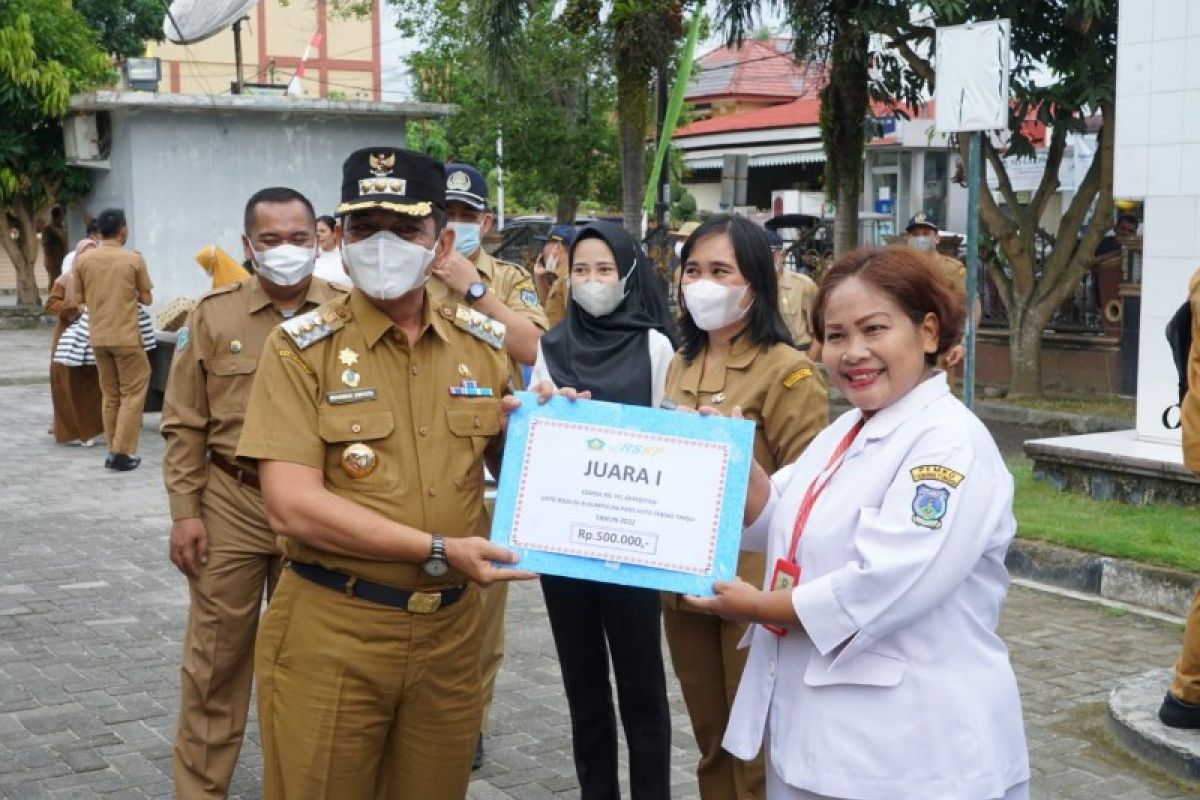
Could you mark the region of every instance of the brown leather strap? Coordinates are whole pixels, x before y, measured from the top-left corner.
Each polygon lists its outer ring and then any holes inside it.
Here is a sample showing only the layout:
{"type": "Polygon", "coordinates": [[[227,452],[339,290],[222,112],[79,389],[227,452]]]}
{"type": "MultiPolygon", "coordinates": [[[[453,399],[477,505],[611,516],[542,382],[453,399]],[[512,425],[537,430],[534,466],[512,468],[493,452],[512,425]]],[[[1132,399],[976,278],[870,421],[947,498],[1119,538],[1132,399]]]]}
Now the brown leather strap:
{"type": "Polygon", "coordinates": [[[261,491],[261,487],[257,473],[253,471],[247,470],[230,461],[215,451],[210,451],[210,460],[213,465],[230,476],[237,482],[261,491]]]}

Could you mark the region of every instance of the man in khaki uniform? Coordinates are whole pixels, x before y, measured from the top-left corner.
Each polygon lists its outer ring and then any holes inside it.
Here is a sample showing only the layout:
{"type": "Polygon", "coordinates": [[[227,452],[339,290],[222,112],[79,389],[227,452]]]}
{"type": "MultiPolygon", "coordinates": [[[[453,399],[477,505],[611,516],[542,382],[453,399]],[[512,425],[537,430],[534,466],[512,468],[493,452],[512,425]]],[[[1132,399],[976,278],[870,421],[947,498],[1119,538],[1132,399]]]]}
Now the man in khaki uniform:
{"type": "Polygon", "coordinates": [[[162,415],[162,432],[166,442],[162,467],[173,523],[170,542],[170,560],[188,577],[191,600],[182,656],[180,712],[172,756],[176,795],[188,798],[225,798],[237,760],[245,727],[252,682],[254,642],[264,591],[270,596],[282,566],[278,546],[268,524],[253,464],[235,458],[247,399],[267,337],[279,323],[343,294],[312,274],[315,261],[315,215],[309,200],[292,189],[273,187],[256,192],[246,205],[243,247],[246,259],[258,265],[255,275],[204,294],[180,330],[162,415]]]}
{"type": "Polygon", "coordinates": [[[567,312],[569,281],[569,252],[575,238],[575,230],[572,225],[560,224],[552,227],[546,237],[536,237],[544,241],[542,250],[534,264],[534,280],[539,298],[544,308],[550,329],[565,319],[567,312]]]}
{"type": "MultiPolygon", "coordinates": [[[[430,284],[431,295],[444,302],[462,302],[506,324],[505,348],[509,353],[512,384],[519,389],[525,387],[521,365],[531,366],[536,360],[538,340],[549,326],[530,276],[518,265],[495,259],[482,249],[481,242],[491,228],[492,216],[487,210],[488,189],[485,178],[475,167],[463,164],[450,164],[446,166],[446,201],[448,225],[455,233],[455,255],[434,271],[430,284]]],[[[498,583],[481,590],[483,613],[481,663],[483,690],[483,728],[477,740],[473,768],[482,766],[484,755],[483,736],[488,727],[495,683],[504,655],[504,619],[508,594],[508,583],[498,583]]]]}
{"type": "Polygon", "coordinates": [[[288,562],[260,626],[255,659],[264,760],[264,798],[297,798],[462,800],[481,723],[479,596],[474,584],[535,576],[493,565],[516,557],[487,541],[488,523],[483,504],[483,461],[497,465],[512,398],[500,401],[509,380],[503,325],[461,304],[437,303],[424,285],[433,267],[448,258],[455,234],[444,225],[445,175],[441,165],[423,155],[387,146],[356,151],[344,162],[341,206],[344,259],[355,288],[349,295],[288,321],[269,336],[250,397],[237,456],[257,459],[267,516],[288,562]]]}
{"type": "Polygon", "coordinates": [[[136,456],[142,415],[151,372],[139,329],[138,304],[150,305],[152,286],[145,261],[139,254],[124,247],[129,235],[125,215],[122,209],[105,209],[96,220],[103,238],[100,245],[78,257],[74,269],[79,300],[88,310],[90,339],[94,350],[103,402],[103,425],[109,452],[105,464],[106,468],[122,471],[135,470],[142,460],[136,456]]]}
{"type": "MultiPolygon", "coordinates": [[[[1187,619],[1180,658],[1176,664],[1174,679],[1159,711],[1160,720],[1170,727],[1193,729],[1200,728],[1200,594],[1197,594],[1187,619]]],[[[1190,278],[1188,298],[1192,313],[1191,342],[1187,364],[1188,390],[1181,403],[1181,420],[1184,464],[1200,477],[1200,270],[1190,278]]]]}
{"type": "Polygon", "coordinates": [[[788,269],[786,263],[786,250],[783,239],[775,231],[767,231],[767,237],[771,246],[778,283],[779,301],[779,310],[792,336],[794,346],[807,353],[813,345],[811,326],[811,314],[818,292],[817,284],[808,276],[788,269]]]}
{"type": "MultiPolygon", "coordinates": [[[[911,218],[906,229],[908,245],[918,250],[932,254],[936,260],[935,265],[943,283],[966,301],[966,268],[962,261],[937,252],[940,235],[938,224],[932,217],[920,211],[911,218]]],[[[965,358],[965,348],[961,343],[951,348],[944,356],[938,358],[938,366],[951,371],[965,358]]],[[[977,323],[981,315],[981,306],[976,299],[974,312],[977,323]]]]}

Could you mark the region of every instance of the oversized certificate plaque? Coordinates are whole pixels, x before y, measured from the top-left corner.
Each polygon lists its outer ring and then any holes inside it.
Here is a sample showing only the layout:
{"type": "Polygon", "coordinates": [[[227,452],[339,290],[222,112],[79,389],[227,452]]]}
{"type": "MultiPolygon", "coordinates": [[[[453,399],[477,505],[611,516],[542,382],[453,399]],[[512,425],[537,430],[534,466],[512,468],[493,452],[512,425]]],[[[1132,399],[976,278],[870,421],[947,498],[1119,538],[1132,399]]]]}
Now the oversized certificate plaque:
{"type": "Polygon", "coordinates": [[[541,406],[533,393],[519,392],[522,404],[510,421],[495,507],[491,539],[519,554],[518,567],[541,573],[709,596],[713,580],[729,580],[735,575],[752,452],[753,422],[593,401],[571,401],[557,396],[541,406]]]}

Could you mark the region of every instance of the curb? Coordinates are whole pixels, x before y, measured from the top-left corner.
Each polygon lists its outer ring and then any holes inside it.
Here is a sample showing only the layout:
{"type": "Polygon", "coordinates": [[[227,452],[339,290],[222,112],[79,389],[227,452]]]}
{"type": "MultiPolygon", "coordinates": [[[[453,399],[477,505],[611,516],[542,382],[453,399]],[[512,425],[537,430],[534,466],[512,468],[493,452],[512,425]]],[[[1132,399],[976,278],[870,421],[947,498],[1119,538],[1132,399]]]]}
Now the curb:
{"type": "MultiPolygon", "coordinates": [[[[977,401],[974,410],[975,416],[984,421],[998,422],[1079,434],[1127,430],[1135,426],[1135,420],[1065,412],[1059,412],[985,401],[977,401]]],[[[830,403],[831,419],[852,407],[841,398],[831,396],[830,403]]]]}
{"type": "Polygon", "coordinates": [[[1200,587],[1200,576],[1183,571],[1149,565],[1129,560],[1108,557],[1038,541],[1017,538],[1013,540],[1006,558],[1006,565],[1011,575],[1077,592],[1185,618],[1200,587]]]}
{"type": "Polygon", "coordinates": [[[1168,728],[1157,719],[1157,710],[1172,679],[1173,669],[1167,668],[1154,670],[1124,679],[1113,688],[1108,701],[1109,726],[1118,742],[1140,758],[1182,779],[1193,781],[1200,778],[1200,732],[1168,728]]]}
{"type": "Polygon", "coordinates": [[[1044,428],[1055,428],[1072,433],[1081,434],[1126,430],[1134,426],[1134,420],[1094,415],[1052,411],[985,401],[977,401],[974,410],[979,419],[1044,428]]]}

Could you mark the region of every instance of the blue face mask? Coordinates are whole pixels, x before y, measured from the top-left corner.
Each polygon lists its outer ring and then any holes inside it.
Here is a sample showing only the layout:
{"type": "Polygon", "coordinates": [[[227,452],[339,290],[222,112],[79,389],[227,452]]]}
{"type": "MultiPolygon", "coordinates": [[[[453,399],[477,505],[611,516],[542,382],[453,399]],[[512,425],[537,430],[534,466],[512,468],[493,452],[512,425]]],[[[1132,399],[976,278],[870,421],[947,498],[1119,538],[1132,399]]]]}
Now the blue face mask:
{"type": "Polygon", "coordinates": [[[465,256],[469,256],[479,249],[481,242],[480,236],[481,232],[481,225],[477,223],[458,222],[450,221],[447,226],[455,232],[455,250],[465,256]]]}

